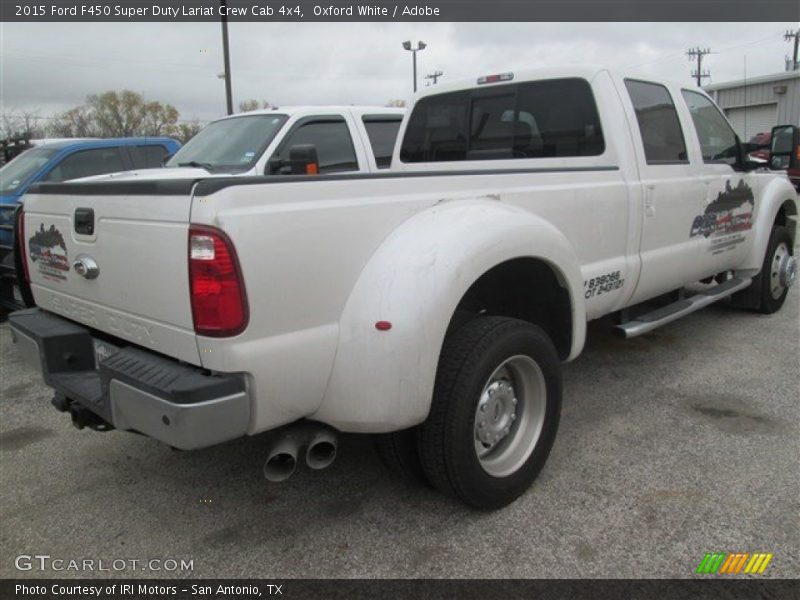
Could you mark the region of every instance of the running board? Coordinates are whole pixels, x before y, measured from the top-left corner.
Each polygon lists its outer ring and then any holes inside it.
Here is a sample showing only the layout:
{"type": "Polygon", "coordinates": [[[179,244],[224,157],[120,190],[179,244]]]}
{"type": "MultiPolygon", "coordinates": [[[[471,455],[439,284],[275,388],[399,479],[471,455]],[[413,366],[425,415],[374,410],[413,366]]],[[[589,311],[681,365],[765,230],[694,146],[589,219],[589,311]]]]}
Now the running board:
{"type": "Polygon", "coordinates": [[[616,326],[615,331],[626,338],[632,338],[649,332],[657,328],[703,308],[734,293],[746,288],[753,282],[751,278],[742,279],[738,278],[733,278],[708,290],[680,300],[640,316],[635,319],[616,326]]]}

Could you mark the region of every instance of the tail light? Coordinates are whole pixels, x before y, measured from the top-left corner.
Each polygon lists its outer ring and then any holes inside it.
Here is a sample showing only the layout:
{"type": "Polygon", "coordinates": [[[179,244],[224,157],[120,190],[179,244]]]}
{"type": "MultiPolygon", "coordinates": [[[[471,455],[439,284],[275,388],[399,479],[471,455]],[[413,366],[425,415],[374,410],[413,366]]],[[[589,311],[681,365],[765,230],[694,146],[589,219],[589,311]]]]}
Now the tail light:
{"type": "Polygon", "coordinates": [[[195,332],[200,335],[215,337],[226,337],[239,334],[246,328],[249,317],[244,283],[235,250],[229,238],[220,230],[210,227],[198,225],[191,225],[189,231],[189,272],[191,303],[195,332]]]}
{"type": "Polygon", "coordinates": [[[16,232],[19,256],[21,263],[25,282],[30,284],[30,278],[25,245],[24,216],[24,210],[20,207],[17,212],[16,232]]]}

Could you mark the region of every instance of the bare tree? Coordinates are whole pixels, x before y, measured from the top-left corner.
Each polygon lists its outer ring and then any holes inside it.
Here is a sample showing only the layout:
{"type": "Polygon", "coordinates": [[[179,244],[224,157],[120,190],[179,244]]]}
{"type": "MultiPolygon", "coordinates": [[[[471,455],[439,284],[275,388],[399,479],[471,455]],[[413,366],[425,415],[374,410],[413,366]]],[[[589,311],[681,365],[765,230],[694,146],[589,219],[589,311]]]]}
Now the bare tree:
{"type": "Polygon", "coordinates": [[[179,112],[174,106],[157,102],[146,102],[142,95],[129,90],[124,90],[120,92],[112,91],[89,96],[85,104],[74,108],[57,116],[50,129],[54,134],[65,137],[120,137],[176,135],[178,128],[179,112]]]}
{"type": "Polygon", "coordinates": [[[182,144],[184,144],[197,134],[205,125],[196,119],[191,121],[187,121],[181,122],[177,125],[177,129],[174,135],[182,144]]]}
{"type": "Polygon", "coordinates": [[[406,101],[402,99],[392,99],[387,102],[385,106],[388,107],[406,107],[406,101]]]}
{"type": "Polygon", "coordinates": [[[249,99],[251,100],[246,100],[239,103],[239,112],[247,112],[260,109],[268,109],[273,107],[269,102],[265,100],[259,101],[255,99],[249,99]]]}
{"type": "Polygon", "coordinates": [[[37,111],[13,111],[3,114],[0,123],[0,138],[13,138],[32,139],[44,137],[45,133],[45,129],[42,118],[37,111]]]}

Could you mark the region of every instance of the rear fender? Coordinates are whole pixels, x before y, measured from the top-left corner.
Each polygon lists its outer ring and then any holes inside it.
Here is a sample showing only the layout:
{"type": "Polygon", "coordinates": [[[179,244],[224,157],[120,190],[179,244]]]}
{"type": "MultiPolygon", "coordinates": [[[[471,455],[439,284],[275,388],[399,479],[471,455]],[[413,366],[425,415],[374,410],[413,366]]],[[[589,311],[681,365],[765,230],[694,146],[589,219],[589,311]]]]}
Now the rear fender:
{"type": "Polygon", "coordinates": [[[508,260],[523,257],[538,258],[552,267],[560,284],[568,290],[571,301],[573,326],[570,359],[580,353],[585,339],[586,321],[580,270],[575,254],[567,240],[552,224],[524,210],[490,199],[443,202],[407,220],[389,236],[372,256],[352,291],[341,317],[337,352],[331,376],[320,409],[311,417],[346,431],[375,432],[398,430],[422,422],[428,415],[439,356],[447,328],[454,311],[471,284],[491,268],[508,260]],[[382,332],[375,327],[378,321],[391,322],[391,329],[382,332]]]}

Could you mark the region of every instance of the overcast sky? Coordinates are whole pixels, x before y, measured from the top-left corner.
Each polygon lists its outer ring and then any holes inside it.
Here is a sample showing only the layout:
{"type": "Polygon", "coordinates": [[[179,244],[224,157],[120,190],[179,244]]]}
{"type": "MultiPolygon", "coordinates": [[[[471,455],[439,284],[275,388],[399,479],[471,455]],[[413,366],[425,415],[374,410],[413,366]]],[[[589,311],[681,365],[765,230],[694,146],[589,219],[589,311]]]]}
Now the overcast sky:
{"type": "MultiPolygon", "coordinates": [[[[791,45],[783,40],[784,31],[798,27],[795,23],[408,23],[230,23],[230,32],[234,103],[254,97],[276,104],[384,104],[392,98],[407,98],[411,92],[411,55],[402,49],[403,40],[424,40],[429,47],[418,54],[420,85],[425,85],[424,75],[438,69],[450,80],[525,67],[590,62],[689,82],[692,68],[684,52],[692,46],[708,47],[715,53],[705,58],[704,67],[711,71],[711,83],[743,78],[746,61],[748,77],[784,71],[784,57],[791,52],[791,45]]],[[[31,111],[47,116],[80,104],[88,94],[128,88],[177,107],[183,119],[209,120],[225,113],[224,82],[216,77],[223,71],[220,26],[216,23],[0,23],[0,112],[31,111]]]]}

